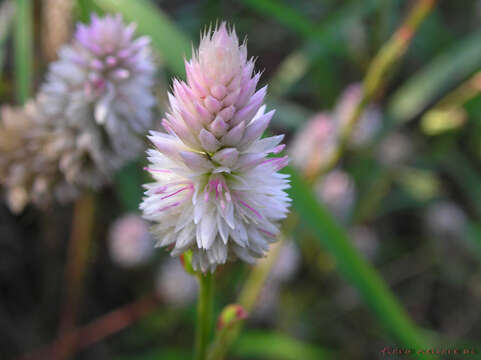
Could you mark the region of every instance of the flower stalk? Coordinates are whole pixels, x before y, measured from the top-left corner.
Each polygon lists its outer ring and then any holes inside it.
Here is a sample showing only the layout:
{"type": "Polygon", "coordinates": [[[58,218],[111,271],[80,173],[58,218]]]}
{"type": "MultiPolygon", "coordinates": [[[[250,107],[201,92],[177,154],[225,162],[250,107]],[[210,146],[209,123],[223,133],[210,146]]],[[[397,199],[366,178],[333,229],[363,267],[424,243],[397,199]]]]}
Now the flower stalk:
{"type": "Polygon", "coordinates": [[[31,93],[33,74],[32,75],[33,63],[33,41],[31,36],[33,24],[32,26],[33,3],[29,0],[16,0],[16,10],[14,34],[15,70],[16,75],[15,79],[16,83],[16,99],[19,104],[24,104],[27,100],[31,93]]]}
{"type": "Polygon", "coordinates": [[[343,153],[349,138],[357,122],[361,116],[365,108],[376,95],[384,86],[388,79],[388,73],[393,67],[402,57],[408,48],[415,33],[425,18],[429,15],[436,4],[437,0],[418,0],[403,23],[386,43],[383,45],[370,64],[363,82],[362,97],[352,112],[350,117],[341,135],[341,143],[325,167],[308,180],[314,179],[330,170],[337,164],[343,153]]]}
{"type": "MultiPolygon", "coordinates": [[[[286,234],[289,234],[294,227],[298,220],[292,213],[287,218],[285,222],[284,230],[278,235],[279,241],[273,245],[267,257],[252,270],[242,289],[237,302],[246,313],[251,313],[269,274],[279,255],[281,249],[286,240],[286,234]]],[[[218,330],[216,334],[212,345],[209,352],[208,360],[220,360],[224,359],[232,345],[239,335],[243,327],[244,319],[241,318],[230,326],[226,326],[218,330]]]]}
{"type": "Polygon", "coordinates": [[[197,274],[199,285],[199,294],[197,308],[197,315],[195,339],[195,360],[207,360],[207,348],[212,326],[213,289],[214,285],[213,281],[214,275],[208,272],[204,274],[200,273],[197,274]]]}
{"type": "MultiPolygon", "coordinates": [[[[91,192],[87,192],[76,201],[73,216],[72,232],[69,244],[68,254],[68,258],[65,271],[65,286],[66,292],[58,331],[59,335],[66,332],[72,331],[75,327],[79,308],[82,298],[83,286],[83,282],[88,266],[89,249],[91,244],[94,221],[95,201],[94,196],[91,192]]],[[[70,339],[71,341],[66,340],[59,352],[59,359],[67,359],[74,350],[75,346],[75,339],[70,339]]]]}

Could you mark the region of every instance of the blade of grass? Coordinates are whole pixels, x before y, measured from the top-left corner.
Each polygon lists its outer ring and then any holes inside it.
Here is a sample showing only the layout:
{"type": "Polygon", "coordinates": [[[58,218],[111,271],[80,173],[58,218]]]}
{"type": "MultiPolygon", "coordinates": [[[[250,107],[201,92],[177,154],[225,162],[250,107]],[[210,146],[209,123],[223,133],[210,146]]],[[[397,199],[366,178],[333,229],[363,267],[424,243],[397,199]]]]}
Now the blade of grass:
{"type": "Polygon", "coordinates": [[[463,153],[452,144],[448,151],[444,151],[438,155],[439,164],[452,178],[462,191],[462,195],[471,205],[475,212],[478,219],[481,219],[481,177],[474,165],[463,153]]]}
{"type": "Polygon", "coordinates": [[[288,336],[276,332],[258,331],[249,331],[243,333],[236,342],[233,347],[232,352],[235,356],[252,359],[268,359],[291,360],[296,360],[300,359],[307,360],[320,360],[333,358],[332,352],[315,345],[308,344],[288,336]]]}
{"type": "Polygon", "coordinates": [[[285,25],[306,37],[313,36],[316,32],[316,26],[307,18],[289,6],[278,0],[244,0],[243,3],[263,14],[274,18],[285,25]]]}
{"type": "MultiPolygon", "coordinates": [[[[273,265],[277,258],[281,249],[281,245],[285,240],[283,234],[279,234],[279,242],[272,246],[267,257],[261,262],[254,267],[246,281],[239,296],[238,304],[249,314],[252,310],[273,265]]],[[[237,339],[245,322],[241,320],[232,326],[218,330],[209,352],[208,360],[221,360],[225,359],[227,354],[231,347],[237,339]]]]}
{"type": "Polygon", "coordinates": [[[316,38],[309,40],[297,50],[288,55],[278,67],[276,71],[271,78],[270,83],[270,92],[271,96],[280,96],[287,92],[289,88],[304,76],[311,66],[321,56],[325,56],[328,54],[338,54],[343,53],[346,48],[346,42],[342,41],[342,35],[345,28],[349,23],[369,14],[379,6],[379,0],[369,0],[361,3],[356,1],[350,3],[330,14],[317,26],[312,31],[316,38]]]}
{"type": "Polygon", "coordinates": [[[425,349],[429,344],[409,317],[399,302],[376,271],[353,246],[342,227],[337,224],[327,210],[315,200],[316,198],[307,184],[291,167],[285,171],[291,175],[291,184],[290,195],[293,200],[293,205],[299,214],[301,219],[309,226],[322,246],[326,247],[336,260],[339,271],[357,289],[367,305],[374,311],[381,323],[394,339],[404,346],[413,349],[425,349]]]}
{"type": "Polygon", "coordinates": [[[481,262],[481,224],[474,222],[468,222],[467,225],[466,235],[464,240],[467,244],[473,251],[473,255],[481,262]]]}
{"type": "Polygon", "coordinates": [[[187,351],[180,349],[171,349],[167,348],[167,349],[158,350],[150,352],[143,354],[138,354],[127,356],[115,357],[114,360],[174,360],[189,360],[192,358],[191,354],[187,351]]]}
{"type": "Polygon", "coordinates": [[[0,6],[0,71],[3,71],[3,66],[5,62],[5,58],[7,53],[6,47],[7,43],[7,40],[11,30],[11,26],[13,22],[15,13],[15,2],[12,0],[8,0],[3,2],[0,6]]]}
{"type": "Polygon", "coordinates": [[[314,178],[332,169],[338,162],[342,156],[351,135],[357,122],[361,116],[365,108],[372,100],[384,87],[388,81],[394,65],[402,59],[419,27],[435,7],[437,0],[418,0],[413,6],[409,12],[401,25],[390,38],[379,50],[370,63],[366,74],[362,83],[362,96],[353,110],[346,124],[342,130],[340,136],[340,143],[331,157],[323,168],[319,170],[317,174],[313,174],[310,178],[314,178]]]}
{"type": "Polygon", "coordinates": [[[94,4],[94,0],[77,0],[75,3],[75,7],[74,11],[76,12],[76,15],[81,22],[88,23],[90,22],[91,14],[93,13],[97,13],[98,15],[102,15],[103,13],[102,9],[99,8],[98,5],[94,4]]]}
{"type": "Polygon", "coordinates": [[[150,36],[152,40],[152,45],[166,63],[170,70],[178,76],[184,77],[185,73],[183,59],[190,56],[191,46],[186,37],[169,18],[166,14],[150,2],[145,0],[94,0],[94,3],[104,10],[112,12],[118,12],[122,14],[126,20],[136,22],[139,33],[150,36]]]}
{"type": "Polygon", "coordinates": [[[388,113],[389,117],[393,123],[402,123],[414,118],[418,115],[430,104],[451,87],[458,84],[472,73],[481,67],[481,30],[478,30],[461,41],[457,41],[454,45],[422,69],[410,79],[400,88],[396,92],[392,97],[388,105],[388,113]]]}
{"type": "Polygon", "coordinates": [[[33,73],[33,43],[32,20],[32,4],[31,0],[16,0],[16,16],[15,21],[14,44],[15,71],[16,99],[19,104],[24,104],[30,95],[32,87],[33,73]]]}
{"type": "Polygon", "coordinates": [[[267,100],[267,104],[268,108],[272,109],[276,109],[277,116],[273,119],[273,124],[282,128],[287,129],[294,130],[303,124],[308,119],[313,115],[312,111],[302,106],[292,102],[283,101],[277,100],[270,96],[267,100]]]}
{"type": "Polygon", "coordinates": [[[138,212],[138,207],[141,201],[143,193],[142,183],[143,181],[140,169],[142,169],[140,161],[136,161],[128,164],[117,172],[114,180],[116,193],[125,210],[131,212],[138,212]]]}

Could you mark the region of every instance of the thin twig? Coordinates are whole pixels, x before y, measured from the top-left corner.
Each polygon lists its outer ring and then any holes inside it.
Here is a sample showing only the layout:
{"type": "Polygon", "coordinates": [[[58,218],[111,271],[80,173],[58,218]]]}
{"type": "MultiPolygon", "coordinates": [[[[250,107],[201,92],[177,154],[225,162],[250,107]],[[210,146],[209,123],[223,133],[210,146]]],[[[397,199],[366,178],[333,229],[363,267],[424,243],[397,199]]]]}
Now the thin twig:
{"type": "Polygon", "coordinates": [[[73,353],[78,350],[84,349],[124,329],[143,317],[149,314],[157,308],[159,303],[155,294],[151,293],[130,304],[126,305],[103,316],[82,327],[61,334],[55,341],[39,350],[21,356],[18,360],[34,360],[57,359],[67,344],[74,344],[70,349],[73,353]]]}

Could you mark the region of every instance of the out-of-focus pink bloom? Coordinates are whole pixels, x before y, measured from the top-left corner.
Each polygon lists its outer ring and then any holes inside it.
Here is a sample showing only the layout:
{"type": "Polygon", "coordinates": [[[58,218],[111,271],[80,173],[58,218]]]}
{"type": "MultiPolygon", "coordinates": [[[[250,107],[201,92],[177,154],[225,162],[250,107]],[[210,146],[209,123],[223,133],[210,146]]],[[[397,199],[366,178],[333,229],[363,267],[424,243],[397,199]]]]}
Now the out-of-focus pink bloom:
{"type": "Polygon", "coordinates": [[[330,115],[326,113],[319,113],[306,123],[304,127],[297,132],[290,147],[289,152],[293,165],[300,169],[306,176],[314,175],[327,165],[334,155],[338,142],[336,130],[336,125],[330,115]]]}
{"type": "Polygon", "coordinates": [[[259,295],[259,298],[254,307],[252,313],[252,318],[259,320],[268,321],[273,321],[276,317],[276,313],[278,309],[279,305],[279,301],[281,290],[281,286],[280,282],[276,281],[266,281],[259,295]]]}
{"type": "Polygon", "coordinates": [[[316,186],[316,191],[319,197],[333,214],[334,216],[343,221],[347,218],[352,210],[356,194],[354,182],[348,173],[337,169],[330,172],[320,179],[316,186]]]}
{"type": "Polygon", "coordinates": [[[295,275],[299,268],[301,261],[301,256],[298,248],[296,244],[291,240],[282,245],[278,257],[275,262],[272,268],[270,275],[270,279],[274,281],[287,281],[291,279],[295,275]]]}
{"type": "Polygon", "coordinates": [[[86,149],[91,161],[86,163],[93,163],[97,174],[76,165],[75,159],[62,161],[60,165],[70,181],[89,185],[99,185],[109,177],[113,171],[138,155],[143,148],[143,136],[152,126],[152,108],[155,102],[152,90],[155,67],[152,60],[149,37],[134,38],[135,24],[126,25],[120,15],[108,15],[102,18],[93,15],[89,25],[78,24],[73,42],[59,49],[59,60],[50,65],[46,83],[42,87],[37,99],[37,110],[40,116],[57,128],[70,128],[78,133],[78,146],[86,149]]]}
{"type": "Polygon", "coordinates": [[[169,94],[170,110],[162,124],[169,134],[152,132],[150,138],[155,147],[147,153],[150,164],[147,169],[154,179],[153,183],[145,185],[146,191],[141,207],[145,218],[154,222],[153,231],[159,246],[172,246],[172,256],[178,256],[190,248],[193,252],[192,264],[195,270],[211,271],[229,259],[238,259],[251,263],[265,254],[279,232],[278,223],[288,212],[289,199],[285,191],[288,186],[287,175],[277,172],[287,164],[287,157],[268,157],[269,154],[277,154],[283,150],[282,135],[260,139],[275,111],[266,112],[263,103],[266,92],[266,86],[255,92],[260,73],[254,73],[254,61],[247,58],[246,43],[240,45],[235,32],[227,29],[225,22],[213,31],[208,31],[202,36],[199,48],[190,61],[186,61],[187,82],[175,80],[173,86],[173,94],[169,94]]]}
{"type": "Polygon", "coordinates": [[[186,272],[179,259],[175,259],[169,258],[163,263],[158,272],[156,278],[155,283],[157,295],[164,301],[166,301],[170,306],[181,307],[193,302],[196,298],[198,284],[195,278],[186,272]]]}
{"type": "Polygon", "coordinates": [[[14,147],[10,146],[9,152],[0,152],[0,173],[6,174],[0,178],[0,182],[6,187],[11,207],[18,212],[30,201],[40,205],[47,204],[52,196],[61,201],[70,200],[78,194],[82,188],[97,188],[109,181],[116,170],[140,154],[144,147],[144,134],[152,125],[152,108],[155,102],[152,92],[154,69],[148,38],[134,38],[135,24],[126,25],[119,15],[113,16],[109,15],[102,18],[93,16],[91,25],[78,25],[74,40],[59,50],[59,60],[50,64],[46,80],[37,96],[23,108],[3,111],[4,115],[0,127],[0,137],[9,137],[13,132],[17,133],[14,147]],[[29,121],[20,133],[14,117],[29,121]]]}
{"type": "Polygon", "coordinates": [[[110,228],[109,241],[109,249],[112,260],[119,266],[128,268],[138,266],[147,262],[153,256],[153,245],[147,222],[137,215],[133,214],[129,214],[117,219],[110,228]]]}
{"type": "MultiPolygon", "coordinates": [[[[381,128],[382,122],[382,115],[380,109],[376,106],[371,104],[366,106],[353,128],[349,140],[349,145],[356,147],[364,146],[371,141],[381,128]]],[[[348,86],[341,96],[335,108],[333,115],[338,129],[339,135],[343,133],[350,120],[353,115],[355,109],[361,100],[362,92],[362,84],[353,84],[348,86]]]]}

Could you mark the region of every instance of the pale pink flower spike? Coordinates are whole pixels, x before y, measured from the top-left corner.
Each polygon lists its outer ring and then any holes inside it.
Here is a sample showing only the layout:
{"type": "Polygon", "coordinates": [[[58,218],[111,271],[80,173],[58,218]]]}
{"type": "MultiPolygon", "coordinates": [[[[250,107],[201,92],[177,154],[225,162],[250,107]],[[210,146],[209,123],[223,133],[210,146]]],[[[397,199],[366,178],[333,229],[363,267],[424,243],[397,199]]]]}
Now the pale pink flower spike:
{"type": "Polygon", "coordinates": [[[190,249],[193,251],[193,266],[196,270],[211,271],[228,260],[239,258],[249,263],[265,254],[279,232],[278,222],[286,217],[290,200],[285,191],[288,187],[287,175],[277,172],[287,164],[287,157],[269,158],[268,154],[276,154],[282,151],[282,135],[260,139],[275,111],[265,112],[264,99],[267,87],[255,90],[261,74],[254,72],[254,60],[247,58],[246,42],[240,44],[234,30],[229,30],[224,22],[213,31],[208,30],[201,38],[199,49],[190,61],[186,61],[187,82],[174,79],[173,94],[169,94],[170,109],[162,123],[168,134],[152,131],[150,138],[155,148],[148,151],[149,167],[145,169],[151,173],[154,182],[146,185],[145,197],[140,207],[146,219],[154,222],[153,230],[158,246],[172,246],[172,256],[177,256],[190,249]]]}

